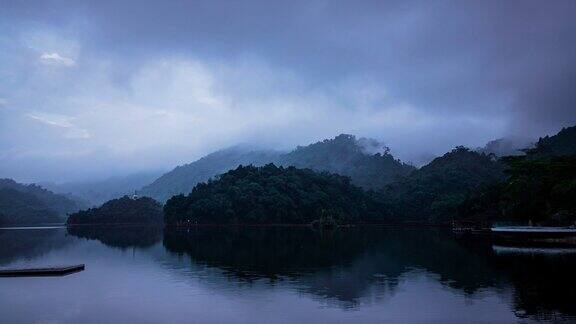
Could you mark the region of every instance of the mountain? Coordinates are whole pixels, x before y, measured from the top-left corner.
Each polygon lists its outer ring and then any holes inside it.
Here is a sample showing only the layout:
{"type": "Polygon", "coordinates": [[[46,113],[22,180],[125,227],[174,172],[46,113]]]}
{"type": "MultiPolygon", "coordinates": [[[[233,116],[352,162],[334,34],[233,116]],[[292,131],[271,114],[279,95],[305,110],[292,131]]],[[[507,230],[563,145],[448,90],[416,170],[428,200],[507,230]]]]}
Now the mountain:
{"type": "Polygon", "coordinates": [[[530,159],[539,159],[554,156],[561,156],[576,155],[576,126],[570,126],[572,127],[563,128],[558,134],[551,136],[546,136],[538,140],[534,147],[525,151],[527,155],[530,159]]]}
{"type": "Polygon", "coordinates": [[[105,203],[101,206],[97,208],[92,208],[74,213],[69,216],[67,221],[67,225],[87,224],[157,224],[162,223],[162,212],[161,205],[153,199],[147,197],[135,198],[135,199],[125,196],[120,198],[111,200],[105,203]]]}
{"type": "Polygon", "coordinates": [[[389,153],[389,149],[372,139],[358,138],[352,135],[342,134],[332,139],[326,140],[303,147],[298,147],[294,151],[280,156],[279,165],[294,166],[298,168],[308,168],[318,171],[323,171],[348,176],[352,179],[352,183],[365,189],[375,189],[380,188],[389,183],[412,172],[416,168],[398,161],[389,153]]]}
{"type": "Polygon", "coordinates": [[[0,191],[0,226],[15,225],[24,225],[46,223],[54,223],[61,222],[62,220],[57,212],[38,199],[37,197],[30,193],[22,192],[9,188],[2,188],[0,191]]]}
{"type": "Polygon", "coordinates": [[[151,197],[159,201],[165,201],[174,195],[191,192],[193,187],[200,182],[204,182],[217,175],[235,168],[239,165],[253,165],[258,166],[277,160],[280,154],[274,151],[250,150],[238,146],[222,150],[209,154],[194,162],[177,167],[171,171],[163,175],[137,192],[139,195],[151,197]]]}
{"type": "Polygon", "coordinates": [[[380,188],[398,178],[406,175],[413,171],[414,167],[403,163],[393,158],[388,149],[373,139],[357,139],[351,135],[342,134],[334,138],[315,143],[304,147],[298,147],[289,153],[282,153],[274,151],[248,150],[238,147],[222,150],[208,155],[192,163],[180,166],[162,176],[149,185],[141,189],[138,194],[151,197],[164,202],[173,195],[189,193],[197,183],[204,182],[217,175],[233,169],[240,165],[249,165],[260,166],[270,163],[283,166],[295,166],[299,168],[308,168],[318,171],[325,171],[342,175],[348,176],[352,179],[352,183],[366,189],[373,189],[380,188]]]}
{"type": "Polygon", "coordinates": [[[41,187],[33,184],[27,185],[21,184],[9,179],[0,179],[0,223],[12,225],[21,224],[31,224],[61,222],[66,214],[76,211],[82,206],[76,202],[71,200],[65,196],[56,194],[41,187]]]}
{"type": "Polygon", "coordinates": [[[471,192],[477,189],[498,182],[504,178],[503,165],[492,155],[475,152],[463,147],[458,147],[453,150],[435,159],[427,165],[413,172],[408,176],[385,187],[381,192],[383,198],[395,219],[407,221],[425,221],[442,222],[450,220],[456,216],[459,206],[471,192]]]}
{"type": "Polygon", "coordinates": [[[151,183],[162,174],[159,172],[143,172],[121,177],[113,177],[99,181],[73,182],[60,184],[48,183],[43,185],[54,192],[71,196],[84,200],[88,206],[98,206],[109,200],[132,194],[143,187],[151,183]]]}
{"type": "Polygon", "coordinates": [[[234,170],[229,171],[206,183],[199,183],[188,196],[181,195],[175,196],[168,200],[164,207],[165,223],[181,225],[186,224],[281,224],[306,224],[316,220],[330,222],[345,223],[372,222],[385,219],[384,211],[370,194],[352,184],[350,178],[325,172],[319,173],[309,169],[285,168],[269,164],[261,167],[249,166],[240,166],[234,170]]]}
{"type": "Polygon", "coordinates": [[[0,179],[0,188],[6,188],[15,190],[21,192],[31,194],[51,209],[55,210],[60,216],[72,212],[76,211],[83,206],[75,201],[62,195],[54,193],[42,187],[35,184],[29,184],[27,185],[18,183],[11,179],[0,179]]]}
{"type": "Polygon", "coordinates": [[[467,198],[459,209],[459,218],[479,220],[514,220],[527,222],[529,220],[553,224],[568,224],[576,221],[576,127],[572,126],[561,130],[558,134],[541,138],[533,148],[525,150],[526,155],[505,157],[501,159],[506,168],[507,179],[477,191],[467,198]]]}

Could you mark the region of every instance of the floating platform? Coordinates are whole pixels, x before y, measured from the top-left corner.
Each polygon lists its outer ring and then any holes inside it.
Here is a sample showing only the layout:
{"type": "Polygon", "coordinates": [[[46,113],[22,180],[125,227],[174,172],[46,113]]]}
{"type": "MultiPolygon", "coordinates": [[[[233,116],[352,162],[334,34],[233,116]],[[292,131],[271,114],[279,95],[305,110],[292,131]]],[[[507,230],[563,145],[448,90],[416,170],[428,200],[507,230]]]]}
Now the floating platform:
{"type": "Polygon", "coordinates": [[[509,237],[537,238],[559,238],[576,237],[576,227],[549,227],[515,226],[510,226],[508,227],[492,227],[491,232],[493,235],[509,237]]]}
{"type": "Polygon", "coordinates": [[[80,265],[60,266],[56,267],[36,268],[7,269],[0,270],[0,277],[25,277],[48,276],[62,276],[70,274],[81,271],[85,269],[85,264],[78,264],[80,265]]]}

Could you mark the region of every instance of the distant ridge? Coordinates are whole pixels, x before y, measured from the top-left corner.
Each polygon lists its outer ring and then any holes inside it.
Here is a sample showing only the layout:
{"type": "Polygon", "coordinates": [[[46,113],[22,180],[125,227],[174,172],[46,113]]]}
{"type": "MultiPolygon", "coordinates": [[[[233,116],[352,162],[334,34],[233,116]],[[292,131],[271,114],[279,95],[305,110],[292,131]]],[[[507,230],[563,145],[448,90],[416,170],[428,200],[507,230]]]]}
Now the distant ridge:
{"type": "Polygon", "coordinates": [[[19,183],[11,179],[0,179],[0,225],[39,224],[39,223],[64,222],[66,214],[79,210],[82,206],[76,202],[62,195],[56,194],[37,185],[33,184],[27,185],[19,183]]]}
{"type": "Polygon", "coordinates": [[[380,188],[400,177],[407,175],[416,168],[395,159],[390,153],[389,149],[375,140],[362,138],[358,139],[354,135],[342,134],[332,139],[328,139],[305,146],[300,146],[288,153],[283,153],[275,151],[253,150],[240,147],[234,147],[212,153],[194,162],[180,166],[163,175],[152,183],[138,191],[140,195],[148,196],[163,202],[175,195],[189,193],[196,184],[207,180],[241,165],[249,165],[260,166],[271,163],[281,166],[294,166],[300,168],[308,168],[318,171],[325,171],[351,177],[352,183],[366,189],[375,189],[380,188]]]}

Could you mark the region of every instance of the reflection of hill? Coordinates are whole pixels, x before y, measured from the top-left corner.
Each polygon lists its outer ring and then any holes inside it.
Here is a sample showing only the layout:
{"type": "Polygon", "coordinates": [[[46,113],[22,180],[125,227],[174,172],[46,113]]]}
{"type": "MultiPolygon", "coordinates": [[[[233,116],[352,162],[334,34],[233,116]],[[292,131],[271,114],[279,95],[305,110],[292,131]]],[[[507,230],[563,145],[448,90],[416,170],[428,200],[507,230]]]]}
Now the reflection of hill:
{"type": "Polygon", "coordinates": [[[73,226],[69,226],[67,229],[68,234],[82,238],[93,240],[97,240],[110,247],[124,248],[135,247],[144,248],[149,247],[160,241],[162,233],[162,227],[154,226],[73,226]]]}
{"type": "Polygon", "coordinates": [[[53,229],[34,229],[18,230],[14,229],[6,230],[0,230],[0,265],[3,265],[20,260],[27,259],[32,259],[48,253],[53,250],[62,248],[70,244],[71,240],[63,235],[64,228],[55,228],[53,229]]]}
{"type": "Polygon", "coordinates": [[[554,319],[556,314],[576,316],[576,260],[573,255],[529,255],[499,256],[492,259],[494,267],[505,274],[515,287],[515,293],[514,297],[516,308],[519,314],[536,318],[549,320],[554,319]]]}
{"type": "Polygon", "coordinates": [[[169,251],[190,256],[194,261],[223,269],[230,275],[242,280],[251,280],[259,278],[279,279],[283,277],[298,278],[302,291],[354,305],[371,288],[375,286],[389,290],[393,290],[401,276],[414,269],[422,269],[439,275],[442,283],[469,293],[474,293],[480,288],[496,285],[499,276],[486,264],[484,259],[468,252],[444,233],[428,230],[413,230],[362,228],[343,229],[321,235],[306,228],[217,228],[192,229],[188,231],[165,231],[164,245],[169,251]]]}
{"type": "Polygon", "coordinates": [[[574,301],[576,297],[576,279],[574,275],[576,271],[576,258],[571,254],[564,255],[560,254],[553,255],[526,253],[513,253],[498,255],[492,251],[492,241],[478,242],[472,239],[460,242],[473,254],[481,255],[486,265],[507,282],[514,287],[514,303],[516,311],[519,316],[535,318],[539,320],[553,320],[557,314],[576,316],[576,309],[574,301]]]}

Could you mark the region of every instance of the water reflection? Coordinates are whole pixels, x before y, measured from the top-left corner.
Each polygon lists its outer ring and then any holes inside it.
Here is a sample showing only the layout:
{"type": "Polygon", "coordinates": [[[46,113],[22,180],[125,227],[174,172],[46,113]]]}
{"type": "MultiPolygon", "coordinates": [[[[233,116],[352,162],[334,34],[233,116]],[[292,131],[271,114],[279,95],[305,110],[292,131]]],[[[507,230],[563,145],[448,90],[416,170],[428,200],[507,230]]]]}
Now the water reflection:
{"type": "Polygon", "coordinates": [[[17,261],[28,260],[36,258],[46,254],[53,250],[62,248],[71,244],[71,240],[64,235],[65,229],[54,227],[53,228],[13,229],[4,229],[0,230],[0,266],[6,265],[17,261]]]}
{"type": "Polygon", "coordinates": [[[498,286],[502,280],[500,274],[488,266],[484,257],[471,253],[455,241],[447,238],[451,233],[437,230],[379,229],[367,227],[342,229],[330,232],[317,233],[306,228],[247,228],[220,227],[175,231],[171,230],[165,231],[163,243],[168,251],[191,257],[194,262],[224,269],[227,274],[239,280],[256,280],[264,277],[271,281],[297,278],[302,290],[314,294],[341,301],[348,307],[355,305],[371,289],[383,289],[392,294],[403,274],[412,271],[425,271],[434,273],[444,285],[461,290],[467,294],[473,294],[482,288],[498,286]]]}
{"type": "Polygon", "coordinates": [[[145,248],[150,247],[162,240],[162,227],[154,226],[80,226],[71,226],[67,227],[67,233],[73,236],[90,240],[97,240],[107,246],[124,249],[133,247],[134,248],[145,248]]]}
{"type": "MultiPolygon", "coordinates": [[[[74,278],[86,286],[110,285],[104,291],[119,289],[113,282],[125,291],[134,289],[145,295],[162,293],[158,298],[169,300],[190,298],[189,290],[209,291],[205,304],[216,302],[217,296],[223,295],[251,306],[257,297],[281,292],[282,300],[306,300],[318,301],[332,309],[357,311],[368,319],[381,318],[381,313],[368,312],[376,305],[386,308],[389,315],[399,308],[399,313],[412,312],[416,319],[442,315],[465,319],[475,316],[485,316],[487,321],[518,319],[545,320],[572,320],[576,314],[576,255],[569,253],[533,253],[527,248],[500,246],[489,240],[456,239],[446,230],[385,229],[369,227],[345,228],[332,231],[316,232],[306,228],[256,227],[218,227],[177,230],[154,227],[134,227],[116,228],[79,226],[66,229],[23,231],[0,231],[0,265],[9,265],[24,259],[31,259],[70,260],[71,256],[84,259],[89,271],[74,278]],[[107,281],[101,283],[91,268],[107,274],[107,281]],[[141,278],[132,286],[124,282],[127,275],[141,278]],[[143,252],[136,255],[123,253],[129,247],[143,252]],[[444,308],[453,314],[433,313],[444,308]],[[423,309],[412,309],[412,303],[419,303],[423,309]]],[[[199,303],[195,313],[204,311],[199,303]]]]}

